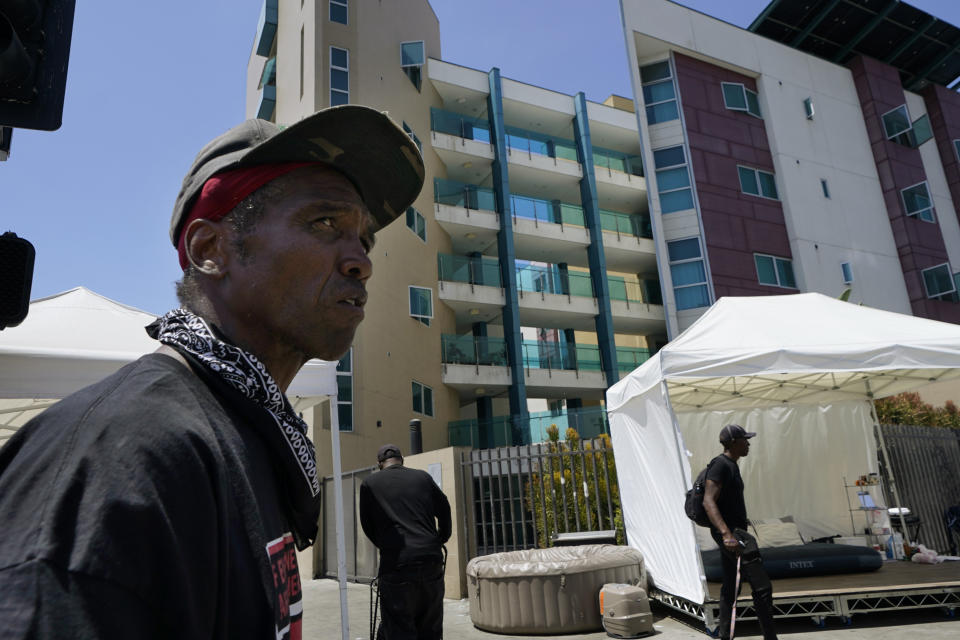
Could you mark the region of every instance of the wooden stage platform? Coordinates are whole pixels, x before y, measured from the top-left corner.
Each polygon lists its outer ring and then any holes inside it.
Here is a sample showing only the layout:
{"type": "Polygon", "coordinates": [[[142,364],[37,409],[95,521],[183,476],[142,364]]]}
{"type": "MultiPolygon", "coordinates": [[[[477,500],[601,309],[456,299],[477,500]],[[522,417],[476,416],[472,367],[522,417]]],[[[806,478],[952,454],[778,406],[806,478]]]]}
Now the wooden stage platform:
{"type": "MultiPolygon", "coordinates": [[[[960,562],[954,561],[933,565],[927,565],[903,561],[887,562],[878,570],[869,572],[773,580],[775,617],[780,618],[808,617],[822,625],[827,617],[838,617],[849,623],[853,615],[881,611],[932,608],[941,608],[951,616],[960,606],[960,562]]],[[[716,628],[719,610],[720,583],[707,582],[709,594],[706,603],[695,603],[652,588],[649,597],[679,612],[700,619],[710,631],[716,628]]],[[[744,584],[738,602],[738,619],[746,620],[755,619],[749,585],[744,584]]]]}

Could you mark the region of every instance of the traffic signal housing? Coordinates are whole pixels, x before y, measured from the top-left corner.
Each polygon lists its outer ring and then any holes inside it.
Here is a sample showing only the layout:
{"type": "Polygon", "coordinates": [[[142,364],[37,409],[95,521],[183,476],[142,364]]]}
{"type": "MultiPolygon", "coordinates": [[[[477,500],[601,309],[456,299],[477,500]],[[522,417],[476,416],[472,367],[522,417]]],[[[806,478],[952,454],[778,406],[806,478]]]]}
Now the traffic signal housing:
{"type": "Polygon", "coordinates": [[[53,131],[61,126],[67,70],[76,0],[0,0],[0,126],[53,131]]]}
{"type": "Polygon", "coordinates": [[[35,255],[35,249],[31,243],[11,232],[0,234],[0,330],[19,325],[28,314],[35,255]]]}

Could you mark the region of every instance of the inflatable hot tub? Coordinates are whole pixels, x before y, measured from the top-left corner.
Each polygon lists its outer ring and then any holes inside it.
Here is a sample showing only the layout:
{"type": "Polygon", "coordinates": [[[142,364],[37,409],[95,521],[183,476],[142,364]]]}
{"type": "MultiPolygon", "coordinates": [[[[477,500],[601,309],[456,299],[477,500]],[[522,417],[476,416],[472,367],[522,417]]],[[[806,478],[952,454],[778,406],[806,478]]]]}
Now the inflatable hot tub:
{"type": "Polygon", "coordinates": [[[574,633],[603,629],[599,605],[599,592],[605,583],[631,583],[646,588],[646,577],[641,553],[629,547],[599,544],[506,552],[473,558],[466,566],[471,619],[476,628],[497,633],[536,634],[574,633]]]}

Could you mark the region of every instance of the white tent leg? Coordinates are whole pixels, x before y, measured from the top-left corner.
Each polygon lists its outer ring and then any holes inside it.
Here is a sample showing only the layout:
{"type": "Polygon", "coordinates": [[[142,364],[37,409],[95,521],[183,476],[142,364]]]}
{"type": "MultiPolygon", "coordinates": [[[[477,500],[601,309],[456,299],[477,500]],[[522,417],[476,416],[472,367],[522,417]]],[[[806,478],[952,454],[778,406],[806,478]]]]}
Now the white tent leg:
{"type": "Polygon", "coordinates": [[[335,518],[336,524],[337,569],[340,597],[341,629],[342,640],[350,640],[347,597],[344,521],[344,510],[342,484],[342,472],[340,450],[339,427],[339,419],[336,401],[332,396],[329,400],[331,427],[331,442],[333,469],[335,518]]]}
{"type": "MultiPolygon", "coordinates": [[[[683,472],[683,456],[686,450],[685,446],[681,438],[678,422],[669,397],[669,391],[665,381],[661,381],[661,392],[665,399],[666,407],[670,414],[674,430],[675,441],[681,473],[683,472]]],[[[696,553],[703,594],[703,601],[705,602],[709,595],[709,591],[702,559],[700,546],[697,540],[696,530],[697,524],[691,521],[689,522],[693,530],[697,553],[696,553]]],[[[686,491],[692,487],[692,481],[684,477],[684,484],[686,491]]],[[[712,625],[713,621],[708,612],[706,623],[708,627],[712,625]]]]}
{"type": "MultiPolygon", "coordinates": [[[[891,490],[901,523],[901,527],[905,542],[910,543],[908,530],[906,525],[901,502],[893,470],[885,443],[881,426],[879,422],[874,400],[871,395],[871,413],[886,468],[891,490]]],[[[869,392],[869,382],[867,382],[867,387],[869,392]]]]}

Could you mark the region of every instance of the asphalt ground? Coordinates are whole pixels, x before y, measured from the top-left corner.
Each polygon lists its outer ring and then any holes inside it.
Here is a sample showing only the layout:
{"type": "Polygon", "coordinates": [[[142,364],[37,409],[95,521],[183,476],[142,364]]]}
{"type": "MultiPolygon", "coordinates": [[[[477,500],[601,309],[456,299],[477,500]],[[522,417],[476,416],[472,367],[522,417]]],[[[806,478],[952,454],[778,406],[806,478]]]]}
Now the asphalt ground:
{"type": "MultiPolygon", "coordinates": [[[[819,627],[809,617],[778,621],[778,636],[790,640],[955,640],[960,638],[960,611],[955,618],[940,609],[898,611],[855,615],[848,627],[838,618],[827,618],[823,627],[819,627]]],[[[335,579],[307,580],[303,584],[304,609],[303,640],[341,640],[339,589],[335,579]]],[[[505,640],[546,636],[511,636],[485,632],[474,627],[470,619],[468,600],[449,600],[444,601],[444,639],[449,640],[505,640]]],[[[679,615],[654,603],[653,609],[655,633],[646,637],[660,640],[709,639],[702,626],[694,620],[679,615]]],[[[370,610],[370,590],[368,585],[349,583],[347,587],[349,621],[349,640],[367,640],[369,636],[370,610]]],[[[759,628],[755,622],[745,622],[737,625],[737,638],[762,638],[759,628]]],[[[609,637],[602,632],[559,636],[566,640],[601,640],[609,637]]]]}

